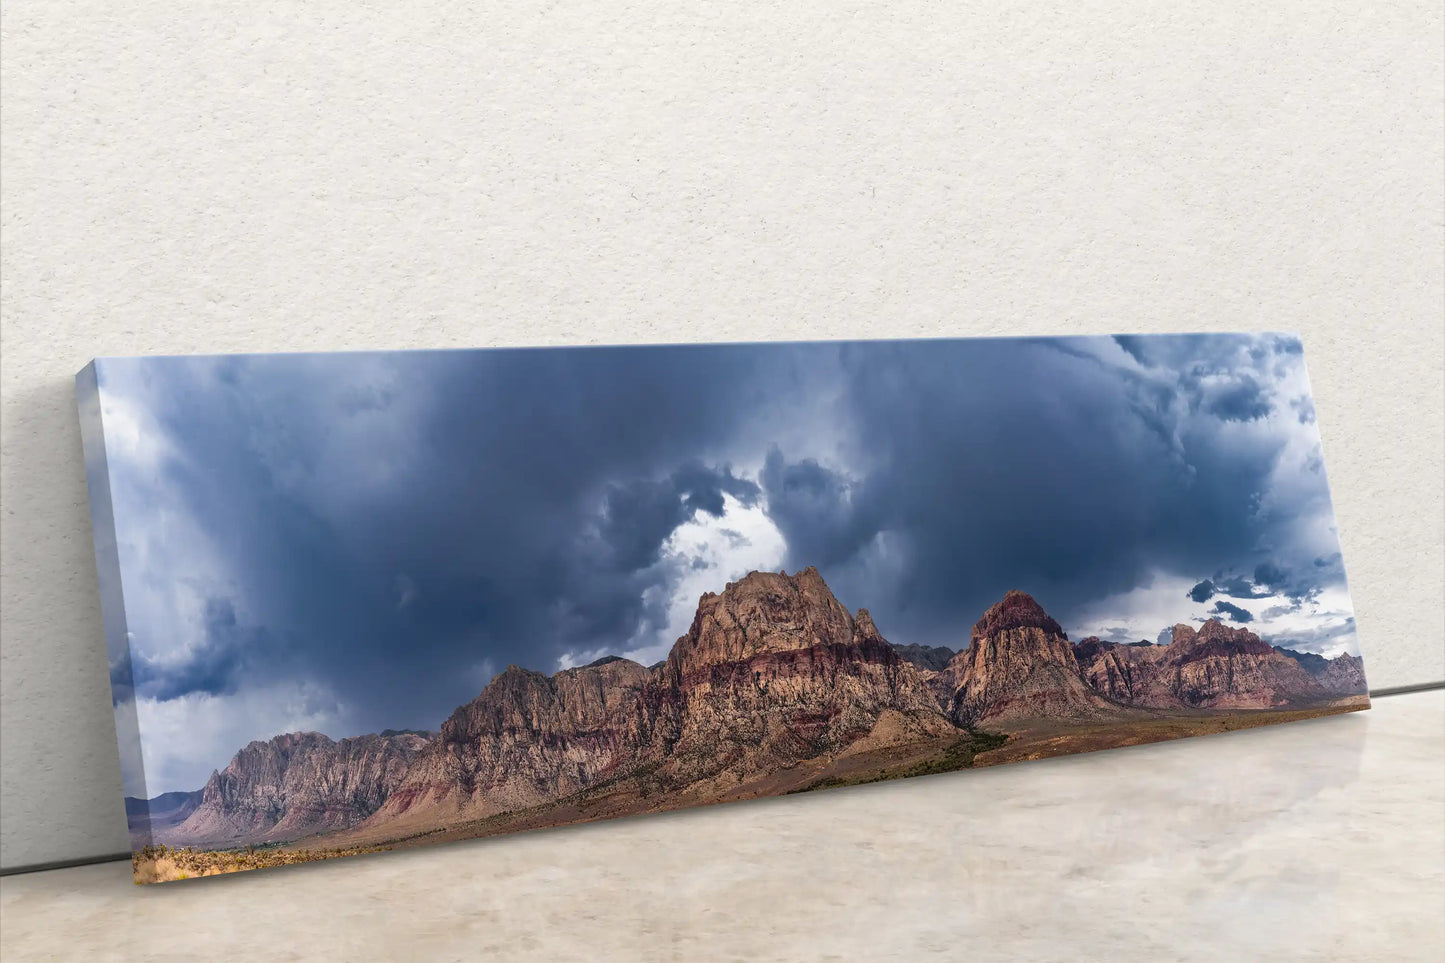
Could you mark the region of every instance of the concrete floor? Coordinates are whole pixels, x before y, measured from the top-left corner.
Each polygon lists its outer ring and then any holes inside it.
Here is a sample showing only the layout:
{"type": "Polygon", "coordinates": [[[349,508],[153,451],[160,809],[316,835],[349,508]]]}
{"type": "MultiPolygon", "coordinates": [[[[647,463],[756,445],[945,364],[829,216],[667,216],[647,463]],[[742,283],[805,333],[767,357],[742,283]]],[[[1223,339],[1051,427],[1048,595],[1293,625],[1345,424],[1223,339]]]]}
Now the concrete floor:
{"type": "Polygon", "coordinates": [[[1279,959],[1360,960],[1445,959],[1445,691],[1380,698],[1369,712],[1151,746],[352,859],[148,887],[131,886],[128,862],[10,876],[0,881],[0,954],[5,960],[48,959],[634,960],[1218,960],[1279,959]]]}

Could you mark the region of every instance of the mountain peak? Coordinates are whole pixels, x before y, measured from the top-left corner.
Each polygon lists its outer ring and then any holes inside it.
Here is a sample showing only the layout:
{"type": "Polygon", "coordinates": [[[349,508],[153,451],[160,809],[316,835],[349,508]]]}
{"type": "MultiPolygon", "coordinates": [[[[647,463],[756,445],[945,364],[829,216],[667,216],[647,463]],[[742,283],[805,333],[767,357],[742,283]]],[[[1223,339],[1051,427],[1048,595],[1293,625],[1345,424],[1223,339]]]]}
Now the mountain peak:
{"type": "Polygon", "coordinates": [[[1092,659],[1114,647],[1115,643],[1102,640],[1096,636],[1088,636],[1073,644],[1073,649],[1078,660],[1082,663],[1092,659]]]}
{"type": "Polygon", "coordinates": [[[820,644],[850,645],[855,635],[854,617],[837,600],[814,566],[795,573],[754,571],[735,582],[728,583],[721,594],[701,597],[690,631],[675,644],[671,654],[685,672],[704,665],[738,661],[764,652],[805,649],[820,644]]]}
{"type": "Polygon", "coordinates": [[[1018,628],[1038,628],[1052,635],[1067,638],[1061,627],[1029,594],[1016,589],[1007,592],[1002,600],[991,607],[973,627],[971,635],[974,640],[987,637],[1001,631],[1018,628]]]}
{"type": "MultiPolygon", "coordinates": [[[[950,715],[959,725],[972,726],[993,718],[1062,717],[1090,716],[1108,710],[1108,704],[1084,683],[1074,650],[1058,623],[1028,594],[1014,589],[988,610],[972,629],[972,644],[950,664],[961,680],[950,705],[950,715]]],[[[1089,641],[1090,647],[1108,645],[1095,638],[1089,641]]]]}
{"type": "MultiPolygon", "coordinates": [[[[800,588],[807,584],[829,591],[817,568],[813,566],[809,566],[790,575],[784,568],[776,572],[757,570],[750,571],[737,581],[726,583],[723,595],[732,592],[741,592],[785,584],[800,588]]],[[[704,597],[709,596],[716,597],[716,593],[705,593],[704,597]]]]}
{"type": "Polygon", "coordinates": [[[1172,645],[1184,649],[1206,649],[1222,653],[1231,652],[1262,655],[1270,653],[1274,650],[1254,633],[1243,627],[1230,627],[1217,619],[1208,619],[1196,629],[1186,624],[1176,624],[1173,630],[1172,645]]]}

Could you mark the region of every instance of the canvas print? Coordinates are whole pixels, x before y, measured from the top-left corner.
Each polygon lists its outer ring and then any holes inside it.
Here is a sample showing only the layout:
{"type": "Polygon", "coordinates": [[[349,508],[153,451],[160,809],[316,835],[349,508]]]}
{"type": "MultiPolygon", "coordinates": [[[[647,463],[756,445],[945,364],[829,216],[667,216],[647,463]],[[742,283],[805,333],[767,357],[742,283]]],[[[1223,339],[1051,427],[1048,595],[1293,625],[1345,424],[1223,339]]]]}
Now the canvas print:
{"type": "Polygon", "coordinates": [[[1300,342],[1288,334],[698,345],[97,359],[77,379],[115,713],[137,883],[168,881],[746,799],[944,773],[966,792],[967,769],[1363,710],[1369,703],[1300,342]]]}

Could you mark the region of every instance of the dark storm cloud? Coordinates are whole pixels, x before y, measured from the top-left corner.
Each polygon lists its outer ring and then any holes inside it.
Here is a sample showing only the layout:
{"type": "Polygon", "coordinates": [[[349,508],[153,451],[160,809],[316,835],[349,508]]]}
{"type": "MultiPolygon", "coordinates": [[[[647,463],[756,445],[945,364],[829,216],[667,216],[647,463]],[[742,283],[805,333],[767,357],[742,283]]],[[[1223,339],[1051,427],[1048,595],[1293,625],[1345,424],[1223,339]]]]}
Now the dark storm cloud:
{"type": "Polygon", "coordinates": [[[1302,352],[1297,338],[1281,336],[1252,337],[1248,346],[1241,345],[1241,339],[1225,335],[1219,336],[1187,335],[1174,337],[1144,336],[1120,336],[1112,339],[1134,359],[1147,367],[1166,365],[1174,369],[1175,379],[1169,384],[1153,383],[1153,389],[1172,401],[1176,397],[1194,410],[1206,413],[1226,422],[1251,422],[1270,416],[1278,402],[1261,378],[1277,376],[1279,372],[1271,362],[1278,358],[1291,359],[1302,352]],[[1241,370],[1237,363],[1243,356],[1261,370],[1256,374],[1241,370]]]}
{"type": "Polygon", "coordinates": [[[663,479],[637,479],[607,486],[600,526],[602,538],[609,546],[617,567],[625,571],[635,571],[657,563],[663,543],[676,528],[701,512],[720,518],[724,511],[724,494],[734,495],[743,505],[753,505],[761,491],[756,483],[734,476],[730,467],[710,468],[695,460],[690,460],[663,479]]]}
{"type": "Polygon", "coordinates": [[[1284,588],[1288,581],[1288,574],[1285,570],[1271,562],[1263,562],[1254,569],[1254,582],[1271,590],[1279,590],[1284,588]]]}
{"type": "MultiPolygon", "coordinates": [[[[774,452],[762,477],[769,509],[787,538],[789,567],[818,563],[845,602],[868,605],[885,634],[957,645],[980,613],[1010,588],[1024,588],[1061,619],[1091,600],[1144,584],[1152,571],[1195,572],[1259,564],[1259,545],[1280,541],[1278,522],[1251,509],[1271,487],[1278,449],[1235,442],[1231,426],[1255,423],[1267,405],[1264,374],[1240,374],[1240,364],[1271,368],[1282,354],[1293,355],[1290,340],[1219,336],[1121,339],[1125,361],[1110,361],[1094,341],[1036,341],[846,345],[840,354],[854,454],[848,473],[774,452]],[[1142,359],[1147,368],[1130,367],[1128,358],[1142,359]]],[[[1211,593],[1255,597],[1247,580],[1226,577],[1215,582],[1211,593]]]]}
{"type": "Polygon", "coordinates": [[[1315,558],[1307,564],[1298,564],[1297,568],[1287,569],[1271,561],[1266,561],[1255,568],[1254,583],[1267,589],[1269,593],[1289,597],[1296,607],[1302,602],[1315,599],[1325,581],[1332,578],[1342,578],[1343,572],[1337,552],[1331,557],[1315,558]]]}
{"type": "Polygon", "coordinates": [[[109,659],[108,667],[113,706],[133,700],[134,696],[134,673],[130,647],[125,645],[117,655],[109,659]]]}
{"type": "Polygon", "coordinates": [[[233,605],[226,599],[211,599],[206,603],[200,645],[175,663],[167,664],[142,656],[130,658],[132,688],[141,695],[163,701],[195,692],[213,695],[234,692],[239,682],[239,673],[247,653],[263,651],[267,646],[261,630],[244,628],[238,624],[233,605]]]}
{"type": "MultiPolygon", "coordinates": [[[[1313,578],[1317,573],[1307,570],[1306,576],[1298,577],[1274,562],[1267,560],[1255,566],[1252,577],[1217,572],[1213,577],[1200,580],[1187,594],[1192,601],[1202,603],[1218,595],[1236,599],[1257,599],[1280,595],[1290,597],[1296,609],[1301,601],[1310,598],[1319,591],[1319,583],[1313,578]]],[[[1315,559],[1310,563],[1313,568],[1326,568],[1333,564],[1329,559],[1315,559]]]]}
{"type": "Polygon", "coordinates": [[[760,478],[767,500],[769,514],[785,538],[795,567],[814,565],[824,569],[853,557],[879,530],[881,515],[858,484],[808,458],[790,465],[776,447],[768,453],[760,478]]]}
{"type": "MultiPolygon", "coordinates": [[[[741,345],[705,351],[687,347],[382,355],[378,373],[359,371],[366,356],[276,356],[206,361],[158,358],[144,364],[148,402],[183,458],[163,468],[164,495],[201,524],[223,551],[246,603],[234,632],[251,632],[245,652],[252,682],[285,675],[322,679],[356,708],[362,727],[433,726],[478,690],[465,666],[514,662],[551,671],[561,651],[623,646],[637,631],[662,624],[666,598],[647,591],[672,584],[681,566],[659,563],[658,548],[679,524],[699,514],[720,514],[725,494],[754,503],[761,489],[729,468],[740,426],[780,418],[802,382],[794,354],[784,351],[762,356],[741,345]]],[[[217,623],[188,660],[136,661],[137,690],[158,699],[231,686],[236,664],[217,623]]],[[[169,565],[185,567],[184,545],[168,543],[169,565]]],[[[131,362],[112,362],[117,382],[131,362]]]]}
{"type": "Polygon", "coordinates": [[[1209,412],[1226,421],[1252,421],[1267,416],[1273,408],[1257,381],[1250,377],[1241,377],[1208,394],[1205,401],[1209,412]]]}
{"type": "Polygon", "coordinates": [[[1253,613],[1248,610],[1221,600],[1216,602],[1211,611],[1215,614],[1224,616],[1230,620],[1242,623],[1247,623],[1253,621],[1254,617],[1253,613]]]}
{"type": "MultiPolygon", "coordinates": [[[[513,662],[550,672],[563,652],[624,651],[637,639],[656,640],[667,623],[670,594],[698,559],[663,554],[665,540],[689,519],[721,517],[728,497],[764,508],[785,539],[788,570],[816,564],[845,605],[868,608],[890,639],[960,646],[980,613],[1012,587],[1030,591],[1061,621],[1087,603],[1144,585],[1155,571],[1202,579],[1189,596],[1251,598],[1259,585],[1305,591],[1340,577],[1338,559],[1293,547],[1284,516],[1258,511],[1278,460],[1278,445],[1249,439],[1277,406],[1269,373],[1294,354],[1293,341],[1222,337],[1052,341],[1017,340],[552,350],[151,361],[132,371],[178,457],[154,472],[169,508],[195,518],[223,554],[230,576],[183,653],[134,661],[136,691],[153,699],[218,692],[272,677],[318,680],[353,710],[356,729],[432,728],[479,689],[478,677],[513,662]]],[[[1306,478],[1286,506],[1319,504],[1323,476],[1306,478]]],[[[186,568],[185,545],[165,543],[168,563],[186,568]]]]}
{"type": "Polygon", "coordinates": [[[1270,587],[1251,580],[1242,576],[1232,576],[1216,575],[1212,581],[1214,586],[1215,593],[1238,599],[1247,599],[1267,597],[1272,594],[1270,587]]]}

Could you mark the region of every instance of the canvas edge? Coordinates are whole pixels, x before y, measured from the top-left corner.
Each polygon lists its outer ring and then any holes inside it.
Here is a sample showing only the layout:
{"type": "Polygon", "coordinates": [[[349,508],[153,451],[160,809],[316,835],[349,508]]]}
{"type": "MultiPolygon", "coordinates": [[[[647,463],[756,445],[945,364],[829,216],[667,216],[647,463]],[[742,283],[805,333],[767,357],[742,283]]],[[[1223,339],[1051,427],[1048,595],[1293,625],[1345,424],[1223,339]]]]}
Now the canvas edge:
{"type": "Polygon", "coordinates": [[[131,853],[155,842],[148,818],[143,829],[137,831],[125,806],[126,796],[149,799],[133,685],[131,656],[123,594],[105,434],[99,365],[99,359],[90,361],[74,378],[93,540],[119,761],[121,766],[123,789],[120,804],[126,820],[128,845],[131,853]]]}
{"type": "Polygon", "coordinates": [[[1303,336],[1299,333],[1281,332],[1280,336],[1292,338],[1298,343],[1300,351],[1300,368],[1305,387],[1305,395],[1309,400],[1313,414],[1312,426],[1319,451],[1320,473],[1322,478],[1336,545],[1340,556],[1340,570],[1345,596],[1349,601],[1351,619],[1354,623],[1354,641],[1365,684],[1365,704],[1360,711],[1371,709],[1374,696],[1369,687],[1369,664],[1361,638],[1354,597],[1350,587],[1348,567],[1334,494],[1329,475],[1328,462],[1325,456],[1323,434],[1320,424],[1320,416],[1309,371],[1308,356],[1303,336]]]}

